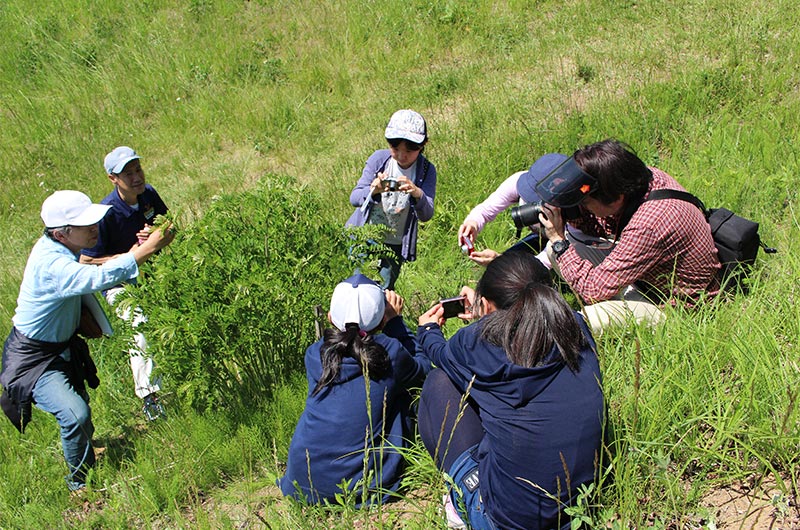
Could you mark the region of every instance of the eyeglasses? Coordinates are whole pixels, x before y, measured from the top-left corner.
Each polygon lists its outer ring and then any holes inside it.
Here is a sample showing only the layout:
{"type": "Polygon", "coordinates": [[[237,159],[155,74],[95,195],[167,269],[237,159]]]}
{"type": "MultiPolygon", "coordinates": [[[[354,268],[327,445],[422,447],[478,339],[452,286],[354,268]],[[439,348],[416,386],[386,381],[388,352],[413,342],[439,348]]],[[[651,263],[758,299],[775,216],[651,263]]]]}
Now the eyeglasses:
{"type": "Polygon", "coordinates": [[[391,147],[395,148],[399,147],[404,141],[407,149],[411,151],[418,151],[422,149],[423,145],[405,139],[399,138],[386,139],[391,147]]]}

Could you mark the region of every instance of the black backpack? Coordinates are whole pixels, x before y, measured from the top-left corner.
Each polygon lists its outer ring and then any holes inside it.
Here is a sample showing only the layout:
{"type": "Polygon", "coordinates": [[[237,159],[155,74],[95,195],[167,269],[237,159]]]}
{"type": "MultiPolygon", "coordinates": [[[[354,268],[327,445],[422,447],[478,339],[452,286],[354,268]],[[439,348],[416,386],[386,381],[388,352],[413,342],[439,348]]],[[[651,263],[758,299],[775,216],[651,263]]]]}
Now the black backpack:
{"type": "Polygon", "coordinates": [[[766,246],[760,239],[758,232],[759,224],[739,216],[725,208],[706,209],[702,201],[690,193],[671,189],[660,189],[651,191],[646,200],[677,199],[691,203],[701,210],[709,223],[711,229],[713,240],[718,251],[718,257],[722,266],[720,272],[720,282],[723,290],[748,292],[748,287],[745,281],[751,271],[756,259],[759,248],[763,248],[764,252],[770,254],[777,252],[777,249],[766,246]]]}

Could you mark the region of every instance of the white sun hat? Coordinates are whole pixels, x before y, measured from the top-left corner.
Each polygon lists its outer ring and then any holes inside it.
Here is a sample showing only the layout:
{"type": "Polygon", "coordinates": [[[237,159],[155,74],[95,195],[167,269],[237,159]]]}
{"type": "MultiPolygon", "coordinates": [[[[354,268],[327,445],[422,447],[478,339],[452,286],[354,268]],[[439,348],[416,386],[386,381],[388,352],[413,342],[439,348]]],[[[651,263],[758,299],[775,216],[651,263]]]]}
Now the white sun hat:
{"type": "Polygon", "coordinates": [[[71,190],[61,190],[53,193],[42,203],[41,216],[46,228],[53,228],[67,226],[88,226],[98,223],[105,215],[111,206],[109,205],[93,204],[90,198],[82,192],[71,190]]]}

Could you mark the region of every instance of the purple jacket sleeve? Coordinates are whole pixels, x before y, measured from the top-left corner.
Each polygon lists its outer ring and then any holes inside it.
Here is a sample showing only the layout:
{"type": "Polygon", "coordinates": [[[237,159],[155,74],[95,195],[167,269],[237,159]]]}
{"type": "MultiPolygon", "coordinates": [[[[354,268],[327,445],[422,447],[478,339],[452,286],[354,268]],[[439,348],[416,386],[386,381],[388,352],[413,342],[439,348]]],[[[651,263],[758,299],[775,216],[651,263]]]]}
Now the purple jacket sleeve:
{"type": "MultiPolygon", "coordinates": [[[[434,199],[436,191],[436,186],[437,174],[435,166],[427,160],[428,164],[427,175],[425,175],[421,187],[423,193],[422,197],[414,202],[414,206],[419,220],[425,222],[431,219],[434,213],[434,199]]],[[[420,178],[422,169],[420,168],[417,173],[417,182],[420,178]]],[[[421,157],[420,160],[423,168],[426,160],[421,157]]]]}
{"type": "Polygon", "coordinates": [[[350,195],[350,202],[352,206],[357,208],[361,206],[369,195],[370,185],[376,175],[385,165],[390,156],[389,151],[384,149],[376,151],[367,159],[364,169],[362,171],[362,175],[350,195]]]}

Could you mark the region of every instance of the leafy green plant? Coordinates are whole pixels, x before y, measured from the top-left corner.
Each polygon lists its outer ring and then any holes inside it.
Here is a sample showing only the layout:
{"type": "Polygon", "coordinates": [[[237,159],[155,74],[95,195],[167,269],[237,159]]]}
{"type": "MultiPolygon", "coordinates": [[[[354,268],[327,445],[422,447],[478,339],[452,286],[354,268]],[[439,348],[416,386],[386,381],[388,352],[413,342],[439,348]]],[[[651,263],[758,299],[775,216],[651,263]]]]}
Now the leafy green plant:
{"type": "Polygon", "coordinates": [[[173,244],[155,259],[138,289],[131,289],[129,302],[147,308],[148,320],[145,331],[151,343],[151,351],[161,371],[179,396],[198,409],[224,405],[248,406],[268,399],[275,384],[301,368],[304,349],[315,340],[315,306],[325,304],[333,285],[348,275],[349,271],[341,228],[318,214],[325,209],[319,196],[286,177],[268,177],[253,190],[238,196],[221,196],[211,206],[202,220],[184,230],[173,244]]]}
{"type": "Polygon", "coordinates": [[[359,270],[362,274],[379,283],[383,282],[378,273],[380,259],[386,257],[393,257],[393,251],[383,243],[386,228],[382,225],[367,225],[357,227],[352,226],[344,228],[344,235],[349,243],[347,255],[355,270],[359,270]]]}

